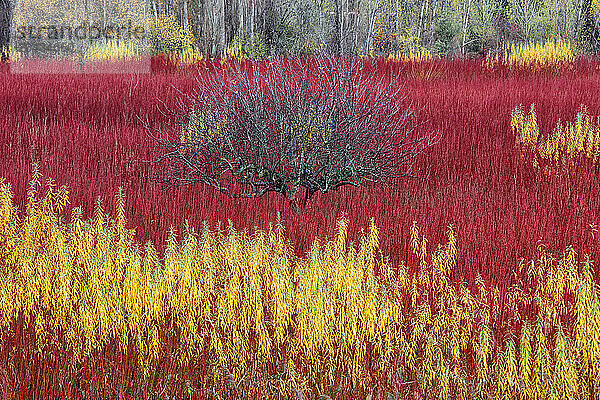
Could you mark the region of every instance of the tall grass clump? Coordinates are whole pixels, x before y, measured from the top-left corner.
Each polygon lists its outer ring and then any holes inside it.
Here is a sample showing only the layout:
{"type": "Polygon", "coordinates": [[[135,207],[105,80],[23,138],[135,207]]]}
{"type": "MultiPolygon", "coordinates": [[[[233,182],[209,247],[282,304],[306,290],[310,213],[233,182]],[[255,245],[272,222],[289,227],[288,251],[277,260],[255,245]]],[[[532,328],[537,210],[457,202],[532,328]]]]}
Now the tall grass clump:
{"type": "Polygon", "coordinates": [[[544,70],[559,70],[572,65],[575,58],[576,52],[574,47],[569,41],[561,39],[551,40],[541,43],[530,43],[512,44],[505,50],[503,62],[511,69],[522,70],[531,70],[535,71],[544,70]]]}
{"type": "Polygon", "coordinates": [[[447,76],[448,71],[443,68],[440,64],[440,58],[424,47],[418,45],[408,47],[404,50],[397,51],[389,54],[385,60],[392,69],[400,68],[403,72],[398,75],[405,75],[410,78],[418,80],[439,80],[447,76]]]}
{"type": "Polygon", "coordinates": [[[388,55],[388,60],[394,61],[411,62],[420,62],[432,60],[434,57],[431,51],[426,48],[422,46],[410,46],[407,50],[394,52],[388,55]]]}
{"type": "Polygon", "coordinates": [[[511,126],[516,139],[517,145],[520,145],[523,151],[532,153],[534,164],[538,167],[540,162],[544,162],[555,165],[570,166],[580,158],[589,159],[595,164],[600,153],[600,117],[589,116],[586,106],[582,104],[573,122],[569,121],[563,123],[559,120],[556,126],[550,134],[544,135],[540,134],[535,109],[535,104],[532,103],[529,113],[524,113],[522,105],[516,107],[513,111],[511,117],[511,126]]]}
{"type": "Polygon", "coordinates": [[[181,236],[170,229],[164,256],[160,258],[151,242],[143,246],[134,240],[134,230],[127,227],[122,193],[117,194],[116,218],[105,213],[99,200],[90,219],[83,219],[81,208],[73,208],[69,220],[65,219],[68,191],[49,180],[45,193],[41,193],[40,176],[36,171],[27,191],[27,204],[23,213],[14,204],[10,184],[0,182],[0,336],[2,368],[13,373],[0,375],[2,387],[15,392],[26,390],[40,398],[89,396],[151,398],[159,396],[229,398],[361,398],[384,399],[391,397],[414,398],[597,398],[600,356],[600,318],[599,287],[592,277],[593,263],[587,258],[582,265],[571,247],[559,259],[542,251],[537,260],[521,261],[522,273],[505,295],[478,276],[473,286],[452,277],[458,258],[458,234],[449,226],[445,242],[432,247],[415,222],[410,229],[411,257],[418,259],[418,268],[412,271],[402,263],[393,267],[379,249],[380,233],[373,221],[354,243],[348,236],[349,220],[340,219],[333,240],[315,240],[306,255],[296,257],[280,222],[266,230],[238,231],[231,224],[226,228],[204,226],[198,233],[186,223],[181,236]]]}
{"type": "Polygon", "coordinates": [[[126,60],[146,55],[141,47],[132,42],[120,41],[104,41],[106,42],[96,43],[87,48],[83,58],[87,61],[103,61],[126,60]]]}
{"type": "Polygon", "coordinates": [[[266,58],[268,54],[266,45],[257,35],[237,35],[230,45],[222,49],[221,59],[226,60],[258,60],[266,58]]]}

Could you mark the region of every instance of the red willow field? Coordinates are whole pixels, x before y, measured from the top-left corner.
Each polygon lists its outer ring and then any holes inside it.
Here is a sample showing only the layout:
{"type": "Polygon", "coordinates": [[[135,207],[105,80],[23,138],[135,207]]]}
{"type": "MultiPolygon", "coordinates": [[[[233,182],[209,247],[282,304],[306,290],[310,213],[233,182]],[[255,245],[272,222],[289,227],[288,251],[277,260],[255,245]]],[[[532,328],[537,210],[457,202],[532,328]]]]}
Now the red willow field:
{"type": "MultiPolygon", "coordinates": [[[[316,195],[305,210],[299,212],[280,197],[271,194],[261,199],[232,199],[200,185],[169,191],[146,179],[152,168],[142,160],[152,160],[155,148],[138,118],[147,119],[153,127],[167,124],[158,100],[174,107],[182,92],[194,88],[197,70],[177,71],[169,63],[155,61],[152,74],[103,76],[99,75],[11,75],[6,65],[0,79],[0,175],[13,185],[17,204],[23,204],[26,186],[32,174],[31,162],[39,162],[41,174],[69,187],[71,206],[83,205],[85,216],[90,214],[99,195],[107,211],[114,211],[114,196],[121,185],[125,191],[127,224],[135,229],[140,242],[151,240],[162,249],[170,225],[180,229],[187,218],[193,226],[231,220],[237,228],[266,227],[281,215],[287,236],[302,253],[316,236],[334,236],[335,220],[344,215],[350,219],[350,239],[356,239],[358,230],[367,227],[371,217],[381,231],[381,250],[396,264],[402,260],[413,266],[418,260],[408,251],[409,227],[416,220],[433,247],[444,240],[448,225],[453,225],[458,237],[458,260],[456,273],[471,282],[479,272],[488,283],[504,288],[513,283],[515,269],[521,257],[532,258],[541,246],[558,255],[571,244],[579,254],[588,253],[597,260],[599,234],[594,236],[593,224],[600,225],[600,189],[597,166],[581,165],[568,175],[543,175],[520,157],[510,125],[510,114],[516,105],[535,103],[541,132],[550,132],[558,120],[572,120],[581,103],[587,105],[591,115],[600,115],[600,71],[596,63],[581,61],[572,70],[558,75],[511,74],[505,70],[489,72],[477,61],[440,61],[404,68],[385,61],[369,61],[368,66],[405,86],[407,97],[420,112],[421,130],[441,132],[439,143],[422,154],[417,162],[421,179],[407,178],[396,185],[344,189],[324,195],[316,195]]],[[[198,74],[210,73],[220,65],[207,63],[198,74]]]]}
{"type": "Polygon", "coordinates": [[[220,62],[206,62],[197,69],[178,70],[169,63],[155,60],[152,75],[14,75],[5,64],[0,79],[0,176],[13,186],[14,202],[22,212],[27,204],[42,204],[41,211],[19,226],[4,185],[1,194],[0,266],[10,282],[0,287],[3,326],[0,357],[9,374],[0,374],[0,387],[9,398],[49,397],[82,398],[153,398],[166,391],[180,397],[212,392],[214,398],[250,397],[303,398],[302,391],[317,399],[328,393],[334,398],[388,398],[402,389],[404,398],[424,398],[434,389],[440,398],[497,397],[545,398],[550,386],[546,379],[549,358],[555,359],[552,390],[564,397],[595,398],[596,360],[600,360],[598,295],[588,264],[577,263],[569,252],[554,266],[570,245],[583,262],[585,253],[599,260],[600,194],[599,165],[582,158],[574,167],[551,173],[542,172],[517,148],[510,115],[517,105],[535,103],[541,133],[550,133],[558,121],[572,121],[582,103],[594,117],[600,114],[600,62],[580,61],[559,74],[487,70],[480,61],[447,60],[405,65],[381,60],[366,60],[364,66],[405,87],[407,98],[419,112],[422,132],[440,132],[439,142],[417,158],[418,178],[407,178],[392,185],[349,188],[314,197],[304,211],[273,194],[257,199],[234,199],[199,185],[168,191],[149,179],[157,153],[141,119],[158,128],[170,126],[159,104],[172,108],[203,74],[219,73],[220,62]],[[218,243],[204,230],[201,253],[188,237],[179,250],[168,232],[172,225],[181,233],[185,219],[197,228],[230,220],[237,229],[267,228],[279,217],[296,254],[303,257],[317,237],[338,237],[293,266],[297,281],[290,279],[291,262],[279,229],[251,240],[234,234],[218,243]],[[71,206],[62,211],[63,221],[73,221],[68,229],[54,219],[52,206],[26,198],[35,162],[43,176],[68,187],[71,206]],[[148,246],[143,260],[128,238],[116,196],[121,186],[124,191],[126,227],[134,228],[137,242],[151,241],[166,258],[162,267],[148,246]],[[344,247],[345,221],[347,217],[349,240],[359,241],[361,228],[368,231],[358,251],[344,247]],[[428,255],[442,243],[436,261],[427,264],[418,240],[429,239],[428,255]],[[519,309],[513,294],[530,285],[533,296],[519,309]],[[381,284],[374,279],[376,245],[392,264],[378,262],[381,284]],[[105,211],[118,216],[115,224],[94,213],[99,195],[105,211]],[[539,259],[537,271],[527,271],[520,260],[537,259],[541,253],[555,255],[539,259]],[[71,207],[81,205],[93,224],[84,225],[71,207]],[[529,361],[533,341],[537,354],[533,373],[529,361]],[[563,294],[570,306],[568,314],[560,306],[563,294]],[[521,387],[515,373],[517,346],[521,387]],[[410,233],[415,220],[421,234],[410,233]],[[294,386],[305,376],[304,389],[294,386]],[[537,315],[534,341],[530,334],[537,315]],[[512,336],[522,332],[516,346],[512,336]],[[328,312],[338,306],[337,318],[328,312]]]}

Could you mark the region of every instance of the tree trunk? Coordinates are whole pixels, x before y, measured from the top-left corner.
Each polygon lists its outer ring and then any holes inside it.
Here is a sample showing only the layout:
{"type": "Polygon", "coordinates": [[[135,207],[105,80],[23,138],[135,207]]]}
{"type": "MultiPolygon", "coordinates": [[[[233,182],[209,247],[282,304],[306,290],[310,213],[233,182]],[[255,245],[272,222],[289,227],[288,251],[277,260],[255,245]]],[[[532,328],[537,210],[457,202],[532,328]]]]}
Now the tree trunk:
{"type": "Polygon", "coordinates": [[[189,26],[188,25],[188,7],[187,0],[184,0],[183,3],[183,24],[184,30],[188,31],[189,26]]]}
{"type": "Polygon", "coordinates": [[[372,46],[374,34],[376,18],[377,16],[377,12],[378,4],[377,4],[369,10],[368,23],[368,29],[366,47],[367,54],[371,54],[372,50],[372,46]]]}
{"type": "Polygon", "coordinates": [[[469,22],[469,18],[471,5],[471,0],[467,0],[467,2],[462,4],[464,4],[463,11],[464,11],[463,18],[462,37],[461,52],[461,53],[464,58],[466,52],[465,48],[466,44],[467,31],[469,22]]]}
{"type": "Polygon", "coordinates": [[[7,50],[10,44],[10,26],[11,6],[11,2],[8,0],[0,0],[0,54],[3,62],[8,59],[8,53],[4,51],[7,50]]]}
{"type": "Polygon", "coordinates": [[[357,0],[348,0],[348,11],[347,26],[346,31],[352,33],[351,47],[349,50],[351,54],[355,54],[357,46],[358,39],[357,12],[358,14],[357,5],[357,0]]]}
{"type": "Polygon", "coordinates": [[[343,0],[335,0],[335,13],[334,28],[333,47],[334,53],[338,56],[342,56],[342,48],[341,43],[342,39],[341,35],[342,35],[341,17],[342,12],[341,7],[342,6],[341,1],[343,0]]]}
{"type": "Polygon", "coordinates": [[[438,5],[439,4],[435,3],[433,9],[433,11],[430,26],[430,36],[429,43],[427,43],[431,46],[432,45],[434,41],[435,29],[435,25],[437,14],[437,9],[438,5]]]}
{"type": "Polygon", "coordinates": [[[580,30],[581,20],[581,15],[582,13],[583,1],[581,0],[579,2],[577,19],[576,22],[576,28],[575,37],[576,37],[578,41],[580,38],[581,28],[580,30]]]}
{"type": "Polygon", "coordinates": [[[399,0],[396,0],[396,10],[395,27],[395,31],[396,35],[399,35],[400,33],[399,21],[400,19],[400,13],[399,0]]]}
{"type": "Polygon", "coordinates": [[[426,3],[424,0],[421,4],[421,8],[418,27],[417,34],[417,36],[419,40],[419,42],[421,41],[422,33],[422,29],[424,17],[424,12],[426,4],[426,3]]]}
{"type": "Polygon", "coordinates": [[[592,4],[592,0],[583,0],[582,5],[583,11],[582,32],[583,40],[588,44],[590,51],[597,55],[600,51],[600,32],[598,29],[598,20],[594,18],[592,4]]]}
{"type": "Polygon", "coordinates": [[[226,40],[226,14],[225,12],[226,0],[221,0],[220,9],[220,14],[221,18],[220,25],[220,45],[225,46],[226,40]]]}

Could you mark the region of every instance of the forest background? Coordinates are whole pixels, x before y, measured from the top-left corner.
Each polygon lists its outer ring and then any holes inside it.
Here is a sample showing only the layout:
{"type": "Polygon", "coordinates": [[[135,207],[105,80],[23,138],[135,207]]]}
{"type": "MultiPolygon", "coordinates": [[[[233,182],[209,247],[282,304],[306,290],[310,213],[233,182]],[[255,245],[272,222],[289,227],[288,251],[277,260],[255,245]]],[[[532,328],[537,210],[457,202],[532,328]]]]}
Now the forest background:
{"type": "MultiPolygon", "coordinates": [[[[209,57],[224,55],[233,48],[244,57],[261,58],[276,55],[297,55],[322,52],[345,56],[375,56],[426,50],[437,56],[470,57],[503,52],[509,44],[528,42],[542,42],[549,39],[560,38],[576,44],[580,54],[600,55],[600,0],[148,0],[147,16],[166,25],[174,25],[188,36],[184,44],[209,57]]],[[[16,0],[0,0],[0,48],[8,48],[10,35],[11,8],[16,0]]]]}

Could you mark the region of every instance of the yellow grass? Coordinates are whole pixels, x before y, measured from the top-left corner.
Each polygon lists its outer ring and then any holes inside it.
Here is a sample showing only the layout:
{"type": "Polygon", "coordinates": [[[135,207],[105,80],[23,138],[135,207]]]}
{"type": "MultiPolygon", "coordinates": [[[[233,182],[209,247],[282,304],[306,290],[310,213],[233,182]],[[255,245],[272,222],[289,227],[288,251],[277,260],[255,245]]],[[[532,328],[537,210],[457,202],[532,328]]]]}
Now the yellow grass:
{"type": "Polygon", "coordinates": [[[563,123],[559,120],[553,131],[549,134],[544,135],[540,134],[534,104],[532,104],[528,114],[524,113],[522,106],[518,106],[513,110],[511,118],[511,126],[516,139],[516,143],[520,146],[524,153],[531,152],[536,166],[542,159],[554,165],[570,166],[579,158],[583,157],[589,159],[595,164],[600,153],[600,117],[593,117],[588,114],[586,106],[582,105],[573,122],[568,121],[563,123]]]}
{"type": "Polygon", "coordinates": [[[409,47],[406,51],[400,51],[392,53],[387,58],[392,61],[415,62],[421,62],[431,60],[433,59],[433,55],[431,51],[426,48],[419,45],[409,47]]]}
{"type": "Polygon", "coordinates": [[[571,64],[575,57],[575,50],[573,46],[569,41],[559,39],[555,40],[548,40],[542,43],[535,43],[513,44],[504,52],[504,63],[512,68],[525,69],[532,69],[563,68],[571,64]]]}
{"type": "Polygon", "coordinates": [[[517,44],[513,43],[506,48],[502,57],[498,54],[487,54],[483,64],[486,69],[493,70],[500,64],[507,66],[510,70],[514,70],[538,72],[543,71],[556,71],[568,68],[572,68],[577,52],[573,44],[569,41],[561,39],[550,39],[544,42],[536,43],[529,42],[517,44]]]}
{"type": "Polygon", "coordinates": [[[123,195],[118,195],[116,219],[104,213],[99,201],[93,218],[83,221],[81,209],[72,209],[69,223],[58,216],[68,203],[67,188],[56,188],[52,181],[42,196],[37,172],[29,187],[26,208],[22,214],[14,205],[10,185],[0,180],[0,326],[3,347],[7,343],[20,314],[25,325],[34,327],[38,351],[42,356],[48,346],[60,346],[73,355],[68,361],[74,368],[115,341],[125,355],[137,348],[135,360],[148,378],[173,359],[180,365],[193,365],[203,359],[209,371],[200,381],[190,383],[190,391],[229,387],[215,398],[245,397],[266,398],[330,397],[386,399],[395,393],[405,398],[489,399],[598,398],[594,385],[600,378],[600,317],[599,288],[592,278],[593,264],[588,259],[581,268],[573,248],[558,259],[544,253],[520,266],[531,285],[515,284],[501,303],[498,289],[477,278],[474,287],[449,279],[457,261],[458,236],[449,226],[447,242],[434,246],[421,235],[415,222],[410,230],[410,245],[421,268],[410,273],[404,264],[393,267],[379,251],[379,232],[374,222],[355,244],[347,244],[348,220],[340,219],[334,239],[314,242],[306,256],[296,257],[280,223],[265,231],[241,232],[230,225],[224,230],[204,227],[198,232],[186,225],[181,236],[171,229],[164,258],[159,258],[153,244],[139,245],[125,219],[123,195]],[[166,344],[177,331],[179,339],[175,353],[168,353],[166,344]],[[559,324],[568,315],[576,321],[574,328],[559,324]],[[522,312],[528,309],[540,310],[534,317],[522,312]]]}
{"type": "Polygon", "coordinates": [[[101,43],[90,46],[86,51],[83,58],[87,61],[102,61],[125,60],[145,55],[142,46],[136,46],[136,44],[132,42],[120,41],[122,42],[112,41],[101,43]]]}

